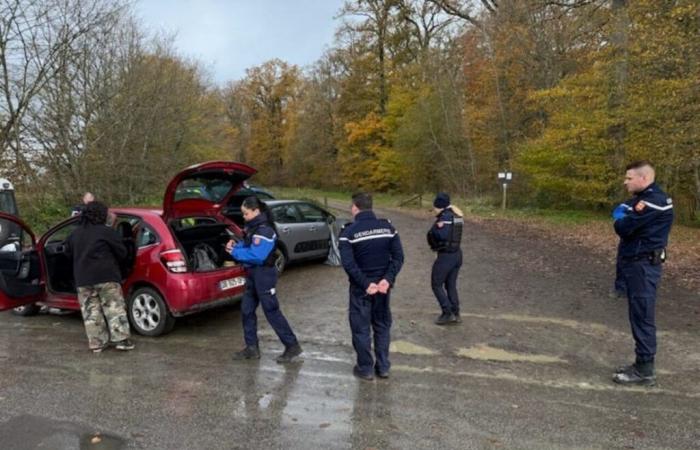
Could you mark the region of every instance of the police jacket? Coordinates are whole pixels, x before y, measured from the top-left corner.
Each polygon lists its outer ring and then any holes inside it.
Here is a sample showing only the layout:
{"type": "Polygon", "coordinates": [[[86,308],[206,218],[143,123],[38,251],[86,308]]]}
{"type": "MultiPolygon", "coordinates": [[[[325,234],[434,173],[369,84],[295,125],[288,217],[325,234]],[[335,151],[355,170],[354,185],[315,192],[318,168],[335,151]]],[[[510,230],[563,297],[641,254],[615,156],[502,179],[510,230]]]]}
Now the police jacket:
{"type": "Polygon", "coordinates": [[[455,252],[460,250],[460,246],[463,229],[463,218],[458,216],[449,206],[440,212],[436,217],[436,221],[428,232],[427,239],[432,250],[440,252],[455,252]]]}
{"type": "Polygon", "coordinates": [[[65,253],[73,262],[73,269],[76,287],[89,286],[109,282],[119,282],[123,279],[120,264],[128,257],[128,252],[119,233],[114,229],[105,225],[82,224],[71,233],[64,243],[65,253]]]}
{"type": "Polygon", "coordinates": [[[642,191],[638,193],[625,204],[631,205],[631,210],[623,217],[614,221],[614,229],[621,239],[619,247],[619,256],[623,258],[629,258],[645,256],[656,250],[662,249],[666,247],[674,216],[672,199],[661,190],[655,182],[642,191]]]}
{"type": "Polygon", "coordinates": [[[235,244],[231,253],[233,259],[248,267],[257,266],[272,266],[271,261],[275,259],[273,254],[276,246],[277,236],[274,230],[267,221],[267,216],[264,214],[260,214],[245,225],[245,236],[243,240],[235,244]]]}
{"type": "Polygon", "coordinates": [[[370,283],[378,280],[385,279],[393,286],[397,275],[403,264],[404,256],[399,236],[390,221],[383,219],[378,219],[372,210],[358,212],[355,217],[355,221],[344,226],[340,234],[339,243],[339,248],[342,264],[349,278],[350,283],[365,290],[369,287],[370,283]]]}

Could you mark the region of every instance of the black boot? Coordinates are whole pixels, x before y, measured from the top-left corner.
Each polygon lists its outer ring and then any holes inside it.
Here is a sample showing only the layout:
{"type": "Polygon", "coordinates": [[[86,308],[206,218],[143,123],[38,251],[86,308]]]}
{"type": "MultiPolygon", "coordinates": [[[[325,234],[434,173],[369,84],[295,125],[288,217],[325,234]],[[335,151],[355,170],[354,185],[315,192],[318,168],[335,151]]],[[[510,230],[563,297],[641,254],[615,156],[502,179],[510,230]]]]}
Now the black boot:
{"type": "Polygon", "coordinates": [[[452,322],[458,324],[462,323],[462,321],[459,312],[452,314],[452,322]]]}
{"type": "Polygon", "coordinates": [[[300,345],[297,343],[285,348],[284,352],[276,359],[277,363],[288,363],[292,362],[295,357],[301,354],[303,350],[300,345]]]}
{"type": "Polygon", "coordinates": [[[451,313],[447,313],[443,312],[435,321],[435,324],[440,325],[446,325],[452,322],[453,322],[453,316],[451,313]]]}
{"type": "Polygon", "coordinates": [[[260,359],[260,354],[258,346],[247,346],[242,350],[233,354],[232,357],[235,360],[237,360],[260,359]]]}
{"type": "Polygon", "coordinates": [[[631,385],[656,386],[656,379],[654,369],[654,362],[637,362],[633,365],[627,367],[625,371],[620,372],[613,374],[613,381],[619,384],[626,385],[631,385]]]}
{"type": "Polygon", "coordinates": [[[626,365],[618,367],[615,371],[614,373],[617,374],[625,373],[634,370],[635,366],[634,362],[633,364],[626,365]]]}
{"type": "Polygon", "coordinates": [[[362,380],[368,381],[372,381],[374,378],[372,374],[368,374],[361,372],[358,366],[354,366],[353,371],[353,375],[358,378],[362,380]]]}

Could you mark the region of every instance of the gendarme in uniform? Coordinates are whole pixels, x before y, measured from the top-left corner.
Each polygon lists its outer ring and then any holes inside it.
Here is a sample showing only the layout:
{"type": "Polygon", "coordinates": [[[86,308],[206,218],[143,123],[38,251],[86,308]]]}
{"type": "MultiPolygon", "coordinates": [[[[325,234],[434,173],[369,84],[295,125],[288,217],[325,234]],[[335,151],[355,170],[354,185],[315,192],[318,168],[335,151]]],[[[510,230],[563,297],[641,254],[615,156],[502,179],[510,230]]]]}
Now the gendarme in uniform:
{"type": "MultiPolygon", "coordinates": [[[[617,383],[655,385],[654,362],[657,347],[655,317],[656,290],[662,273],[662,263],[665,258],[665,249],[674,217],[672,200],[661,190],[657,184],[652,181],[635,193],[634,197],[618,208],[612,215],[615,219],[614,228],[620,239],[618,250],[618,258],[620,270],[627,292],[631,328],[635,344],[635,363],[619,369],[613,378],[617,383]]],[[[637,165],[639,170],[647,169],[653,174],[651,165],[637,165]]],[[[628,175],[635,168],[628,170],[628,175]]]]}
{"type": "Polygon", "coordinates": [[[371,295],[366,292],[371,284],[385,280],[393,287],[396,277],[402,266],[404,257],[399,236],[390,221],[377,218],[372,209],[358,211],[353,222],[348,224],[342,229],[339,240],[339,248],[343,267],[348,275],[350,283],[349,294],[349,317],[353,346],[357,354],[357,363],[354,371],[357,376],[366,379],[371,379],[374,372],[382,378],[388,377],[390,366],[389,356],[390,330],[392,322],[390,307],[390,292],[371,295]],[[375,361],[371,354],[372,340],[370,326],[374,333],[374,345],[375,361]]]}

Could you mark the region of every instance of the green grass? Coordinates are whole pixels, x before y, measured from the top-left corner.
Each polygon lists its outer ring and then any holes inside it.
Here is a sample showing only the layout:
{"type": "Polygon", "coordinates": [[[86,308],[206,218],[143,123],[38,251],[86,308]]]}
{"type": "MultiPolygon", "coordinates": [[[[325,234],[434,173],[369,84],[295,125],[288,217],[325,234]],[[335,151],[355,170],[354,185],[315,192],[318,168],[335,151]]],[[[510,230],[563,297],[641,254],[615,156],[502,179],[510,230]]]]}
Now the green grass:
{"type": "MultiPolygon", "coordinates": [[[[467,214],[487,218],[508,218],[515,219],[538,218],[556,224],[580,224],[594,221],[609,220],[608,213],[576,210],[552,210],[528,207],[524,208],[509,208],[503,211],[494,199],[488,197],[468,198],[459,198],[453,198],[453,202],[467,214]]],[[[274,187],[270,191],[280,198],[313,200],[323,206],[324,199],[345,202],[349,205],[351,193],[347,192],[306,188],[296,188],[274,187]]],[[[404,194],[387,194],[381,193],[374,195],[374,204],[378,207],[397,207],[413,196],[404,194]]],[[[417,199],[405,204],[403,208],[429,210],[432,205],[433,194],[422,194],[420,206],[417,199]]]]}

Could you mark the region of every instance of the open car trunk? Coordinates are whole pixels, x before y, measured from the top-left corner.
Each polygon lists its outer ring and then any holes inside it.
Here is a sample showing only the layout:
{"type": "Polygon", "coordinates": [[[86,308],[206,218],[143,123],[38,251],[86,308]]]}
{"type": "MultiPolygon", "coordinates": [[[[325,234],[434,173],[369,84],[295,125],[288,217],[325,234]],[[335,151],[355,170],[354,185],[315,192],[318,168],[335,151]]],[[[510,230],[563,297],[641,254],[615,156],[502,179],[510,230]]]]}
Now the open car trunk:
{"type": "Polygon", "coordinates": [[[230,224],[219,222],[212,218],[185,218],[173,220],[169,224],[187,259],[188,270],[195,272],[206,272],[236,265],[232,258],[225,250],[226,243],[232,238],[233,234],[230,228],[230,224]]]}

